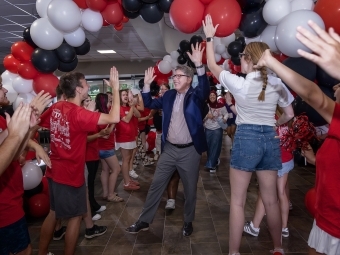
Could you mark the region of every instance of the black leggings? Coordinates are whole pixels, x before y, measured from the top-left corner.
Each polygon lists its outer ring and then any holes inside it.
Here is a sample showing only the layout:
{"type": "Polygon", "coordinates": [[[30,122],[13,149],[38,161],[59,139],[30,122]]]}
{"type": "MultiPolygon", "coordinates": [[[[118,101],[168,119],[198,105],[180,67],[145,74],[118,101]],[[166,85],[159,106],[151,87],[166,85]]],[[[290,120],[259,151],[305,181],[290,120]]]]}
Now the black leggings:
{"type": "Polygon", "coordinates": [[[87,187],[88,185],[88,191],[89,199],[91,210],[92,216],[94,215],[96,211],[100,209],[101,206],[98,204],[94,197],[94,187],[95,179],[99,164],[99,160],[94,160],[96,161],[87,161],[86,164],[88,171],[88,182],[87,187]]]}

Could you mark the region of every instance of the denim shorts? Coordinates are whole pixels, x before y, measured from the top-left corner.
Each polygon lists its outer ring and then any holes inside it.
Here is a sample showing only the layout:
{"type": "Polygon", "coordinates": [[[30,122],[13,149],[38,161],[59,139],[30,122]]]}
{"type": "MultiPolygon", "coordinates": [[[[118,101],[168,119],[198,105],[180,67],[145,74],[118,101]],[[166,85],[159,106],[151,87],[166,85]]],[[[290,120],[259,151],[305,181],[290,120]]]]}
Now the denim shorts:
{"type": "Polygon", "coordinates": [[[243,124],[237,126],[232,150],[230,166],[235,169],[251,172],[261,170],[280,170],[282,167],[281,158],[280,141],[274,127],[271,126],[261,125],[243,124]]]}
{"type": "Polygon", "coordinates": [[[290,161],[283,163],[282,164],[282,169],[278,171],[278,177],[282,177],[284,175],[289,173],[294,167],[294,159],[291,159],[290,161]]]}
{"type": "Polygon", "coordinates": [[[108,158],[115,155],[115,150],[113,149],[111,150],[101,150],[99,151],[99,155],[100,159],[103,159],[108,158]]]}
{"type": "Polygon", "coordinates": [[[26,249],[30,243],[30,238],[26,221],[25,216],[24,217],[17,221],[5,227],[1,228],[0,229],[0,254],[11,254],[9,253],[15,254],[20,252],[26,249]]]}

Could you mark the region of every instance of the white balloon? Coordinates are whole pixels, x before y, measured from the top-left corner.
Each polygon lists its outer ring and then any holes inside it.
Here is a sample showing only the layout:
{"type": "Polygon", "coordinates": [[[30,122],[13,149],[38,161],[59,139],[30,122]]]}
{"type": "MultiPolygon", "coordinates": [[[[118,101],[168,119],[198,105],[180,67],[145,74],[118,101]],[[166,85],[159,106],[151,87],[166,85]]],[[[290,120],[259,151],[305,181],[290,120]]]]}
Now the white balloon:
{"type": "Polygon", "coordinates": [[[215,50],[216,53],[221,55],[222,54],[225,52],[226,48],[224,44],[218,44],[220,45],[216,45],[215,50]]]}
{"type": "Polygon", "coordinates": [[[82,25],[85,29],[91,32],[96,32],[100,30],[103,24],[103,19],[101,13],[99,12],[94,11],[88,8],[82,12],[82,20],[81,18],[82,25]]]}
{"type": "Polygon", "coordinates": [[[263,17],[266,22],[270,25],[271,25],[275,26],[279,24],[280,20],[281,20],[287,15],[291,12],[290,0],[269,0],[271,1],[267,2],[263,8],[263,17]]]}
{"type": "Polygon", "coordinates": [[[221,55],[220,54],[216,54],[215,52],[215,61],[218,62],[221,60],[221,55]]]}
{"type": "Polygon", "coordinates": [[[36,8],[37,12],[41,18],[43,18],[47,17],[47,10],[48,6],[52,0],[37,0],[36,3],[36,8]]]}
{"type": "Polygon", "coordinates": [[[226,37],[221,38],[221,43],[223,44],[227,47],[231,42],[235,41],[236,37],[234,33],[226,37]]]}
{"type": "Polygon", "coordinates": [[[17,97],[13,103],[13,108],[15,111],[21,102],[25,104],[27,104],[26,98],[27,100],[26,94],[22,93],[21,93],[17,95],[17,97]]]}
{"type": "Polygon", "coordinates": [[[172,51],[170,54],[171,57],[174,61],[175,59],[177,63],[177,59],[179,56],[180,55],[178,51],[172,51]]]}
{"type": "Polygon", "coordinates": [[[173,60],[172,59],[171,64],[172,69],[174,69],[179,65],[177,61],[178,60],[173,60]]]}
{"type": "Polygon", "coordinates": [[[249,38],[245,37],[245,41],[247,45],[248,44],[252,42],[260,42],[260,36],[256,36],[258,37],[249,38]]]}
{"type": "Polygon", "coordinates": [[[170,62],[163,60],[159,62],[158,67],[159,71],[164,74],[168,74],[172,69],[170,62]]]}
{"type": "Polygon", "coordinates": [[[85,33],[83,29],[79,27],[77,30],[71,33],[68,33],[64,34],[64,38],[67,43],[71,46],[74,47],[78,47],[82,45],[85,41],[86,37],[85,38],[85,33]]]}
{"type": "Polygon", "coordinates": [[[299,10],[313,10],[314,8],[314,4],[313,0],[293,0],[291,3],[291,12],[293,12],[299,10]]]}
{"type": "MultiPolygon", "coordinates": [[[[48,19],[49,18],[40,18],[32,23],[30,31],[30,34],[33,41],[38,47],[47,50],[53,50],[57,48],[62,44],[63,40],[63,34],[52,26],[48,19]]],[[[69,1],[64,1],[67,2],[69,1]]]]}
{"type": "Polygon", "coordinates": [[[19,76],[20,77],[15,78],[12,83],[13,89],[18,93],[30,93],[33,89],[33,80],[28,80],[23,78],[19,76]]]}
{"type": "Polygon", "coordinates": [[[58,0],[52,0],[48,7],[47,11],[47,15],[52,25],[57,29],[63,32],[68,33],[74,31],[79,27],[82,20],[81,13],[79,8],[75,2],[71,1],[62,1],[62,3],[58,0]]]}
{"type": "Polygon", "coordinates": [[[13,88],[11,80],[10,82],[4,83],[3,84],[3,88],[5,88],[8,92],[7,91],[6,96],[10,103],[14,103],[18,95],[18,94],[13,88]]]}
{"type": "Polygon", "coordinates": [[[38,186],[40,183],[42,179],[43,175],[42,176],[42,171],[39,166],[31,162],[27,161],[23,167],[22,168],[23,180],[24,190],[29,190],[34,188],[38,186]]]}
{"type": "Polygon", "coordinates": [[[229,67],[229,60],[226,59],[223,64],[224,65],[222,65],[224,70],[229,71],[231,71],[229,67]]]}
{"type": "Polygon", "coordinates": [[[11,72],[7,70],[1,74],[2,82],[3,84],[8,83],[12,83],[13,80],[17,77],[18,77],[18,74],[11,73],[11,72]]]}
{"type": "Polygon", "coordinates": [[[277,47],[275,43],[275,39],[276,27],[278,26],[267,26],[264,30],[260,36],[260,41],[265,43],[269,46],[271,51],[273,52],[277,52],[278,51],[277,47]]]}
{"type": "Polygon", "coordinates": [[[215,52],[215,50],[217,45],[218,45],[222,44],[221,39],[222,38],[214,37],[213,40],[213,47],[215,52]]]}
{"type": "Polygon", "coordinates": [[[171,63],[172,61],[172,57],[169,55],[165,55],[163,58],[163,60],[167,61],[171,63]]]}
{"type": "Polygon", "coordinates": [[[227,51],[225,51],[221,56],[225,59],[229,59],[231,57],[227,51]]]}

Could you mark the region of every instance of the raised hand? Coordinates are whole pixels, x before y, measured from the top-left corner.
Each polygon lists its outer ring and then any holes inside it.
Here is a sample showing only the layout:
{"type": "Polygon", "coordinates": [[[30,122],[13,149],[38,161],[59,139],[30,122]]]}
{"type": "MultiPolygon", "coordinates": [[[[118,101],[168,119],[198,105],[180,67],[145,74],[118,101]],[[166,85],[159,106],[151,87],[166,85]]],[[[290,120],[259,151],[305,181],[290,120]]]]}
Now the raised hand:
{"type": "Polygon", "coordinates": [[[19,136],[21,140],[22,139],[24,138],[28,131],[30,124],[30,119],[32,111],[32,108],[27,104],[25,105],[21,102],[15,111],[12,117],[10,117],[6,112],[6,117],[8,133],[9,133],[8,136],[19,136]]]}
{"type": "Polygon", "coordinates": [[[51,103],[52,99],[50,94],[48,93],[44,93],[44,92],[42,89],[31,102],[30,105],[37,116],[41,116],[40,115],[44,110],[47,106],[47,105],[51,103]]]}
{"type": "Polygon", "coordinates": [[[340,39],[339,35],[335,32],[333,28],[330,28],[328,33],[324,30],[319,27],[315,22],[309,21],[308,23],[311,28],[315,31],[317,35],[312,34],[312,33],[300,26],[297,29],[298,32],[296,36],[298,40],[310,49],[311,49],[313,53],[309,53],[300,49],[298,51],[299,55],[315,63],[331,76],[339,80],[340,80],[340,39]]]}
{"type": "Polygon", "coordinates": [[[156,75],[154,75],[154,68],[152,67],[150,67],[146,70],[145,71],[144,84],[148,86],[153,82],[156,77],[156,75]]]}
{"type": "Polygon", "coordinates": [[[260,59],[256,65],[253,66],[255,67],[253,68],[258,69],[262,67],[269,67],[268,65],[270,61],[270,60],[274,60],[275,59],[272,55],[269,49],[266,49],[263,53],[260,59]]]}
{"type": "Polygon", "coordinates": [[[119,75],[118,70],[114,67],[113,66],[110,70],[110,79],[108,82],[105,78],[104,81],[105,82],[107,86],[111,87],[113,90],[118,91],[119,91],[119,75]]]}
{"type": "Polygon", "coordinates": [[[214,37],[214,36],[219,25],[218,23],[214,28],[214,26],[210,14],[208,14],[207,16],[206,14],[205,20],[202,21],[203,29],[206,37],[214,37]]]}
{"type": "Polygon", "coordinates": [[[202,64],[202,59],[203,53],[205,48],[202,49],[202,45],[198,43],[196,43],[195,48],[193,44],[191,45],[192,53],[192,54],[189,52],[187,52],[187,54],[193,63],[197,66],[203,65],[202,64]]]}

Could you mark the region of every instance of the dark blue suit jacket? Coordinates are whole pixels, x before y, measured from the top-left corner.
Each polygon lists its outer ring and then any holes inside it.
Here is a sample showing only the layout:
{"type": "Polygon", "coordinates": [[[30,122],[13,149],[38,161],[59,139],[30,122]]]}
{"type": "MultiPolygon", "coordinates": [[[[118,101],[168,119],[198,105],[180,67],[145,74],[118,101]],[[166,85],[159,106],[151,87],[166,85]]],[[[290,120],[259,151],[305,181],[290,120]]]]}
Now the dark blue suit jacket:
{"type": "MultiPolygon", "coordinates": [[[[183,107],[184,114],[186,122],[196,150],[200,155],[207,150],[207,144],[202,119],[206,116],[202,116],[202,111],[206,100],[208,99],[210,91],[210,85],[208,81],[206,74],[198,77],[199,84],[194,88],[190,87],[185,96],[183,107]]],[[[169,128],[172,111],[177,92],[175,89],[171,89],[164,94],[163,97],[152,99],[150,93],[142,93],[142,95],[145,107],[153,109],[163,109],[162,130],[162,151],[167,137],[169,128]]]]}

